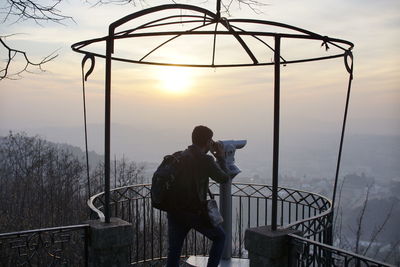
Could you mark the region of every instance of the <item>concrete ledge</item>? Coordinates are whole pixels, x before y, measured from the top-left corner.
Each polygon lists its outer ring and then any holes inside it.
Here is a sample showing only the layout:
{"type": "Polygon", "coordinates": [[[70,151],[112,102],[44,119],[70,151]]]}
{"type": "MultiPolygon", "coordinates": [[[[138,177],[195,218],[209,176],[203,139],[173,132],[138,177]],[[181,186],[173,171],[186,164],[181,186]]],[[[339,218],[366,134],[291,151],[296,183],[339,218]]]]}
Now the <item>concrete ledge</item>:
{"type": "Polygon", "coordinates": [[[130,266],[129,257],[129,247],[133,241],[133,231],[132,224],[117,218],[111,218],[109,223],[100,222],[99,220],[93,220],[85,222],[90,225],[89,236],[88,262],[90,267],[121,267],[130,266]]]}
{"type": "Polygon", "coordinates": [[[100,249],[118,247],[129,245],[133,242],[133,231],[132,224],[121,219],[112,217],[114,218],[110,218],[110,223],[105,223],[98,220],[92,220],[85,222],[90,225],[89,241],[89,245],[94,249],[100,249]]]}
{"type": "Polygon", "coordinates": [[[289,248],[289,244],[290,238],[287,234],[299,233],[295,230],[283,229],[277,229],[276,231],[272,231],[270,226],[261,226],[263,227],[251,228],[247,229],[245,233],[245,248],[249,251],[250,267],[255,266],[272,266],[281,267],[288,266],[289,248]]]}

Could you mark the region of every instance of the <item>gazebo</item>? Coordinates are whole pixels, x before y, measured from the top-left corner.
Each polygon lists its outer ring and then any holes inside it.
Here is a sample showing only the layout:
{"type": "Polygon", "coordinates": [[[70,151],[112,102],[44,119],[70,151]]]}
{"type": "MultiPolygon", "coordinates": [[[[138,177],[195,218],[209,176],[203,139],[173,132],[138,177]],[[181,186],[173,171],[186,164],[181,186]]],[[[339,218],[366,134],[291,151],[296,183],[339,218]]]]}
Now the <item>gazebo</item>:
{"type": "MultiPolygon", "coordinates": [[[[347,94],[340,140],[335,179],[333,183],[332,210],[334,206],[340,165],[353,72],[353,59],[352,50],[354,45],[348,41],[319,34],[297,27],[277,22],[251,19],[226,18],[221,16],[221,2],[217,0],[216,13],[197,6],[181,4],[170,4],[152,7],[126,16],[110,24],[107,36],[82,41],[72,45],[73,50],[84,55],[82,63],[82,78],[86,80],[93,69],[96,57],[105,59],[105,161],[104,216],[99,218],[106,223],[110,223],[110,151],[112,76],[112,62],[117,61],[133,64],[140,64],[200,68],[253,68],[270,65],[273,69],[274,79],[274,101],[272,190],[271,231],[277,231],[277,215],[279,160],[280,115],[281,67],[286,65],[343,58],[345,67],[349,75],[347,94]],[[316,41],[321,44],[320,49],[307,55],[287,55],[281,43],[299,41],[306,49],[308,44],[316,41]],[[185,51],[193,54],[179,59],[174,58],[168,51],[178,48],[174,44],[180,42],[186,44],[185,51]],[[219,57],[227,46],[221,45],[222,41],[231,45],[234,54],[241,55],[237,57],[219,57]],[[132,53],[128,58],[120,47],[129,47],[132,53]],[[92,62],[89,71],[85,74],[83,70],[88,59],[92,62]],[[105,44],[105,49],[98,47],[105,44]],[[152,46],[147,45],[150,39],[152,46]]],[[[230,187],[224,189],[225,198],[230,198],[230,187]]],[[[232,219],[225,218],[229,223],[232,219]]]]}

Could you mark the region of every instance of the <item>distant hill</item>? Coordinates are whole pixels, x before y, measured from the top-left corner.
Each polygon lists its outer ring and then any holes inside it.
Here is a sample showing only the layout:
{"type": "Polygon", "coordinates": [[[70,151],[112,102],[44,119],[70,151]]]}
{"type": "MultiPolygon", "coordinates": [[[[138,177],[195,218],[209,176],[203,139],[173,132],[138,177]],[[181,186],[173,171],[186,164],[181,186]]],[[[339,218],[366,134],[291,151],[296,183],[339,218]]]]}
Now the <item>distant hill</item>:
{"type": "MultiPolygon", "coordinates": [[[[79,160],[86,165],[86,154],[84,150],[77,146],[68,144],[66,143],[59,143],[46,140],[47,139],[42,136],[38,135],[33,135],[27,134],[27,136],[37,136],[42,139],[48,144],[62,150],[68,151],[74,155],[79,160]]],[[[100,155],[93,151],[89,151],[88,153],[89,159],[89,166],[95,166],[100,162],[104,160],[104,157],[100,155]]],[[[0,137],[0,143],[4,142],[5,138],[5,135],[1,136],[0,137]]]]}
{"type": "MultiPolygon", "coordinates": [[[[280,164],[280,174],[285,176],[296,177],[323,178],[332,178],[335,174],[337,157],[340,138],[339,134],[323,134],[291,133],[284,132],[281,137],[280,164]]],[[[378,180],[400,179],[400,136],[366,135],[345,135],[341,169],[341,175],[352,173],[364,173],[378,180]]],[[[156,126],[134,126],[118,124],[112,124],[111,156],[119,158],[126,157],[135,162],[157,164],[164,155],[183,149],[190,143],[190,135],[178,129],[161,129],[156,126]]],[[[270,180],[272,164],[272,138],[270,134],[255,133],[251,136],[240,136],[240,138],[249,140],[247,146],[236,153],[237,164],[243,172],[239,176],[245,178],[257,177],[266,182],[270,180]]],[[[84,137],[82,127],[54,127],[52,128],[25,129],[29,135],[38,134],[44,138],[53,142],[71,144],[71,149],[78,151],[78,148],[84,148],[84,137]]],[[[103,154],[104,140],[104,130],[102,125],[94,124],[88,126],[89,139],[88,144],[90,151],[94,151],[99,154],[103,154]]],[[[0,135],[6,134],[8,130],[0,130],[0,135]]],[[[100,157],[93,155],[95,162],[100,157]]],[[[236,136],[233,132],[232,136],[236,136]]]]}

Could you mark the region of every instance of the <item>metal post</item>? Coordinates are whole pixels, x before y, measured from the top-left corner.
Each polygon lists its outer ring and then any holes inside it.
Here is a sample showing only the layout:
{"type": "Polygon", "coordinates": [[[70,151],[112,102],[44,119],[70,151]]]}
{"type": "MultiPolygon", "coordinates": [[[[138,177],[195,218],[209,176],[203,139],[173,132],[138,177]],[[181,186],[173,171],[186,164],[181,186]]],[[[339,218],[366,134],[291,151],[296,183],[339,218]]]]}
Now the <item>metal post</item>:
{"type": "Polygon", "coordinates": [[[336,193],[337,189],[338,179],[340,168],[341,158],[343,146],[344,138],[346,127],[347,116],[351,91],[351,87],[353,78],[353,56],[351,52],[347,52],[345,56],[345,62],[347,70],[349,73],[348,89],[347,90],[346,100],[344,114],[342,126],[340,142],[338,156],[335,177],[334,187],[332,199],[332,210],[334,211],[335,204],[336,198],[336,193]],[[348,66],[348,61],[347,57],[351,57],[351,64],[352,65],[348,66]]]}
{"type": "Polygon", "coordinates": [[[221,214],[224,220],[222,226],[225,232],[225,245],[224,250],[222,255],[222,259],[227,260],[231,259],[232,255],[232,206],[231,189],[232,181],[230,178],[229,181],[223,184],[220,184],[220,206],[221,214]]]}
{"type": "Polygon", "coordinates": [[[220,18],[220,14],[221,4],[221,0],[217,0],[217,4],[216,9],[217,13],[216,14],[218,18],[220,18]]]}
{"type": "Polygon", "coordinates": [[[336,169],[334,185],[332,200],[332,210],[331,214],[329,218],[331,226],[330,227],[330,238],[327,244],[332,245],[333,243],[333,223],[335,216],[335,208],[337,188],[340,168],[342,151],[343,147],[344,137],[346,128],[346,124],[349,104],[351,89],[353,77],[353,55],[351,51],[347,51],[345,55],[345,65],[347,70],[349,74],[348,87],[347,91],[345,108],[342,127],[340,142],[336,169]],[[348,58],[352,59],[351,60],[351,64],[349,66],[348,58]]]}
{"type": "Polygon", "coordinates": [[[106,66],[105,89],[105,152],[104,169],[105,181],[104,186],[105,186],[104,190],[105,194],[105,222],[110,224],[110,132],[111,124],[110,126],[111,116],[111,59],[113,40],[111,35],[109,35],[107,40],[106,55],[106,66]]]}
{"type": "Polygon", "coordinates": [[[274,75],[275,79],[274,84],[274,124],[273,147],[273,162],[272,185],[272,212],[271,216],[272,218],[272,223],[271,227],[272,231],[277,231],[277,201],[278,189],[279,151],[279,138],[280,104],[280,43],[281,37],[276,35],[275,39],[274,62],[274,75]]]}

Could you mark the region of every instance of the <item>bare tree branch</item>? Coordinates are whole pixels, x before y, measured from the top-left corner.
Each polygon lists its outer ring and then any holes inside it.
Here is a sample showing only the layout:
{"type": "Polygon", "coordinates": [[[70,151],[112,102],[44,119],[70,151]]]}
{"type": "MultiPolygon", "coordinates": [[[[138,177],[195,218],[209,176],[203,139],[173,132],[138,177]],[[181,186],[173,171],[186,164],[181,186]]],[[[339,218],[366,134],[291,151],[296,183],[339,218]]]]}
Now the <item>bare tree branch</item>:
{"type": "MultiPolygon", "coordinates": [[[[135,7],[139,6],[142,8],[143,8],[148,5],[147,1],[145,0],[95,0],[93,1],[87,0],[85,1],[93,6],[106,5],[110,4],[117,5],[132,5],[135,7]]],[[[177,2],[173,0],[169,0],[172,2],[176,4],[177,2]]]]}
{"type": "Polygon", "coordinates": [[[27,56],[26,52],[12,48],[6,44],[5,39],[10,36],[0,36],[0,44],[7,52],[7,57],[5,61],[4,67],[1,67],[0,72],[0,81],[4,79],[16,79],[21,78],[21,74],[24,72],[30,73],[29,68],[31,66],[38,68],[40,71],[44,71],[41,67],[48,62],[56,58],[58,55],[54,52],[44,58],[38,62],[34,62],[27,56]],[[24,61],[24,65],[20,69],[13,73],[10,73],[10,67],[13,62],[18,55],[22,56],[24,61]]]}
{"type": "Polygon", "coordinates": [[[362,232],[362,224],[365,213],[369,199],[369,195],[372,185],[373,184],[369,184],[367,188],[366,196],[363,204],[362,209],[358,217],[357,222],[356,241],[355,253],[358,254],[359,254],[359,250],[360,240],[362,232]]]}
{"type": "Polygon", "coordinates": [[[367,247],[363,253],[363,255],[367,255],[366,254],[377,237],[381,232],[384,228],[389,219],[391,218],[395,202],[393,202],[388,213],[387,213],[385,218],[381,225],[377,228],[376,227],[371,235],[371,237],[369,243],[367,247]]]}
{"type": "MultiPolygon", "coordinates": [[[[3,24],[10,21],[13,24],[23,21],[33,21],[39,25],[40,25],[44,22],[50,22],[61,23],[66,20],[73,20],[73,18],[62,14],[62,11],[58,9],[59,4],[64,0],[3,0],[0,5],[0,20],[3,24]]],[[[44,71],[42,67],[46,63],[55,59],[58,55],[53,52],[39,61],[37,62],[32,61],[28,56],[26,51],[19,50],[5,43],[6,38],[13,35],[8,35],[6,36],[0,36],[0,49],[4,49],[7,56],[4,59],[4,65],[2,64],[0,68],[0,81],[4,79],[17,79],[21,78],[21,74],[25,72],[30,73],[29,67],[34,67],[42,71],[44,71]],[[12,72],[11,67],[16,65],[17,58],[22,57],[23,66],[12,72]]]]}
{"type": "MultiPolygon", "coordinates": [[[[231,11],[232,5],[235,1],[236,2],[240,9],[244,6],[248,7],[252,11],[257,14],[262,14],[260,7],[267,6],[267,4],[260,2],[262,1],[256,0],[224,0],[226,1],[221,1],[221,7],[224,9],[220,11],[226,14],[231,17],[230,9],[231,11]]],[[[148,1],[146,0],[95,0],[94,6],[108,4],[113,4],[122,5],[131,4],[135,6],[141,5],[141,7],[148,5],[148,1]]],[[[174,3],[179,3],[179,1],[173,0],[168,0],[174,3]]],[[[209,0],[205,0],[200,3],[207,3],[208,1],[209,0]]],[[[87,0],[88,3],[92,2],[89,0],[87,0]]]]}
{"type": "Polygon", "coordinates": [[[72,17],[61,14],[63,13],[56,7],[63,1],[61,0],[50,1],[48,4],[41,4],[39,0],[4,0],[4,2],[0,8],[0,15],[4,16],[2,19],[3,24],[7,21],[14,20],[14,23],[26,20],[32,20],[39,24],[42,22],[46,22],[48,21],[60,23],[65,20],[73,20],[72,17]]]}
{"type": "MultiPolygon", "coordinates": [[[[386,256],[383,260],[385,262],[389,261],[388,260],[391,256],[396,250],[398,247],[400,243],[400,240],[397,240],[392,246],[391,250],[388,252],[386,256]]],[[[376,254],[375,255],[376,257],[376,254]]]]}
{"type": "MultiPolygon", "coordinates": [[[[261,14],[263,13],[259,8],[263,6],[265,6],[268,4],[265,4],[257,0],[237,0],[239,7],[243,6],[243,5],[248,7],[250,9],[255,13],[257,14],[261,14]]],[[[231,3],[227,6],[229,7],[232,2],[231,0],[231,3]]]]}

